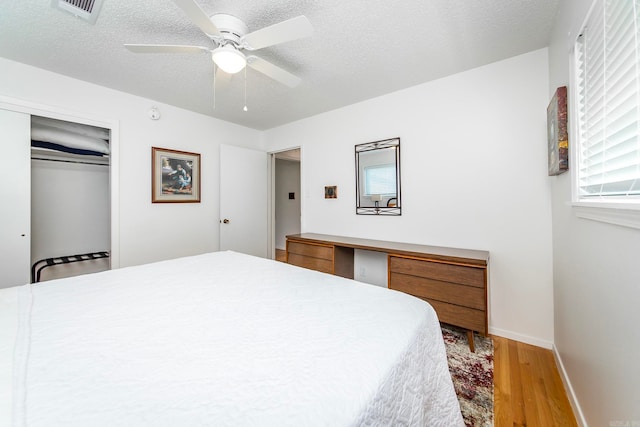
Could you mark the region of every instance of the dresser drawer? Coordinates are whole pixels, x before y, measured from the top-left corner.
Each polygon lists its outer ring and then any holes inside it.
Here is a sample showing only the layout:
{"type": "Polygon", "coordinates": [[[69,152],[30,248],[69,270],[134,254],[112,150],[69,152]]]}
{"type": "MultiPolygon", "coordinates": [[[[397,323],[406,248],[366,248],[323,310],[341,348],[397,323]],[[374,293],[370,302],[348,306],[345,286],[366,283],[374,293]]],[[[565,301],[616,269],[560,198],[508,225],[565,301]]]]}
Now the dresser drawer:
{"type": "Polygon", "coordinates": [[[388,288],[400,291],[416,296],[429,302],[436,312],[440,321],[446,323],[487,334],[486,268],[463,265],[456,263],[437,262],[421,258],[389,254],[389,265],[388,288]]]}
{"type": "Polygon", "coordinates": [[[333,246],[315,244],[311,244],[287,241],[288,263],[298,266],[330,274],[334,273],[334,258],[333,254],[334,250],[333,246]]]}
{"type": "Polygon", "coordinates": [[[472,286],[484,289],[485,285],[485,269],[461,265],[444,263],[410,258],[405,258],[394,256],[389,256],[389,273],[400,273],[413,276],[433,279],[446,282],[472,286]]]}
{"type": "Polygon", "coordinates": [[[287,247],[289,255],[294,254],[310,257],[333,261],[333,247],[329,246],[313,244],[309,244],[294,242],[289,241],[287,247]]]}
{"type": "Polygon", "coordinates": [[[413,276],[392,271],[389,276],[389,288],[407,293],[422,298],[430,300],[434,300],[484,311],[486,305],[484,289],[479,287],[469,286],[446,282],[428,278],[413,276]]]}
{"type": "Polygon", "coordinates": [[[293,253],[288,253],[288,263],[294,265],[326,273],[333,274],[333,262],[329,260],[301,255],[293,253]]]}
{"type": "Polygon", "coordinates": [[[485,311],[482,311],[460,306],[432,300],[427,300],[435,310],[441,322],[446,323],[482,333],[486,335],[488,331],[486,328],[486,315],[485,311]]]}

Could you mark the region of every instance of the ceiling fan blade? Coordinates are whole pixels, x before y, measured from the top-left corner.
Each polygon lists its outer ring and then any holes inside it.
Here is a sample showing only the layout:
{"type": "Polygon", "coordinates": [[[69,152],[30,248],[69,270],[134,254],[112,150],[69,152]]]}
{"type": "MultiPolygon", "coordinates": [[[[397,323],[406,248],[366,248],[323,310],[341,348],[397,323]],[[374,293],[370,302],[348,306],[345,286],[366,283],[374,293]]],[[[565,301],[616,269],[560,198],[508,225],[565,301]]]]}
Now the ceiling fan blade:
{"type": "Polygon", "coordinates": [[[206,53],[210,52],[210,49],[200,46],[171,45],[161,45],[139,44],[125,44],[124,46],[130,51],[136,53],[206,53]]]}
{"type": "Polygon", "coordinates": [[[241,40],[243,47],[249,50],[255,50],[309,36],[313,35],[313,28],[309,20],[304,16],[297,17],[272,25],[245,35],[241,40]]]}
{"type": "Polygon", "coordinates": [[[208,35],[222,37],[217,27],[213,23],[210,18],[199,5],[195,0],[173,0],[174,3],[204,32],[208,35]]]}
{"type": "Polygon", "coordinates": [[[300,78],[269,62],[261,58],[252,55],[247,57],[247,64],[254,69],[279,82],[289,87],[294,88],[301,82],[300,78]]]}

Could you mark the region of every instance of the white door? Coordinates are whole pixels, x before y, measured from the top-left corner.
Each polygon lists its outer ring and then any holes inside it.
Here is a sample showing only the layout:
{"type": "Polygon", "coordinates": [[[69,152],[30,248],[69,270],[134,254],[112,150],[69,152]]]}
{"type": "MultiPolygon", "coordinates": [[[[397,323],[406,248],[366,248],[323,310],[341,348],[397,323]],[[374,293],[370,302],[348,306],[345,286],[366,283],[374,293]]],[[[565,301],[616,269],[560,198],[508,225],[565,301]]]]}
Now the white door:
{"type": "Polygon", "coordinates": [[[229,250],[267,258],[268,254],[268,159],[268,155],[264,152],[238,147],[226,145],[220,145],[220,250],[229,250]]]}
{"type": "Polygon", "coordinates": [[[3,182],[1,186],[0,195],[2,202],[0,213],[0,288],[30,283],[30,115],[6,110],[0,109],[0,145],[3,154],[2,167],[3,182]]]}

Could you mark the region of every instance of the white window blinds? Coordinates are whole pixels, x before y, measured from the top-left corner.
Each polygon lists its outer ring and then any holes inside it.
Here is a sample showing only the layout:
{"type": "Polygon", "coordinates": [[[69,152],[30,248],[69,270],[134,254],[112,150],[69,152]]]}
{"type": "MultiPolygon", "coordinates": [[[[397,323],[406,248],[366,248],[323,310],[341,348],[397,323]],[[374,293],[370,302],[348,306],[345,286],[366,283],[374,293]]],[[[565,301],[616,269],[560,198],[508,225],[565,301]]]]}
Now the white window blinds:
{"type": "Polygon", "coordinates": [[[639,16],[640,0],[596,0],[582,33],[576,43],[575,55],[576,61],[576,92],[578,112],[578,185],[580,198],[598,197],[624,197],[640,195],[640,141],[638,137],[640,122],[640,84],[639,67],[640,45],[639,16]]]}

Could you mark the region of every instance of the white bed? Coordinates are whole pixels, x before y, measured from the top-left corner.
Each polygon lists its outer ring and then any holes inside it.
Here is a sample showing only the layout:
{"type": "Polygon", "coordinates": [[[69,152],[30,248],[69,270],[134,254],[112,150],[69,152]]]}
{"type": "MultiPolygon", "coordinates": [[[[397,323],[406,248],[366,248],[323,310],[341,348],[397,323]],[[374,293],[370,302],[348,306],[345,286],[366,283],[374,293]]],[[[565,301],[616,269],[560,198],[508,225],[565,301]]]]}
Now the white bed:
{"type": "Polygon", "coordinates": [[[444,345],[435,312],[426,302],[398,292],[280,263],[231,252],[220,252],[0,290],[0,425],[27,426],[344,426],[356,425],[413,426],[463,426],[447,365],[444,345]]]}

